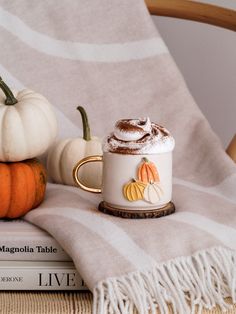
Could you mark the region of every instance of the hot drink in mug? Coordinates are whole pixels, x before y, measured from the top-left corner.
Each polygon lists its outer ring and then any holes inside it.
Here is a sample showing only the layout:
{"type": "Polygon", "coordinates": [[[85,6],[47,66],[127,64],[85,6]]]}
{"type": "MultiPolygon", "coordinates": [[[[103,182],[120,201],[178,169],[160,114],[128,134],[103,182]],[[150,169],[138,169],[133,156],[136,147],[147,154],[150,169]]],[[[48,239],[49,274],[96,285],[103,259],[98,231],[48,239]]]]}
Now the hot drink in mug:
{"type": "Polygon", "coordinates": [[[123,211],[144,211],[157,210],[164,207],[171,201],[172,195],[172,152],[175,145],[175,141],[167,129],[151,122],[149,118],[141,119],[127,119],[119,120],[115,125],[114,131],[105,139],[103,146],[103,156],[90,156],[85,158],[78,162],[74,169],[73,173],[75,182],[84,190],[97,193],[102,193],[103,201],[103,206],[111,209],[115,209],[123,211]],[[80,180],[78,174],[80,169],[85,163],[103,161],[103,176],[101,189],[96,189],[84,185],[80,180]]]}

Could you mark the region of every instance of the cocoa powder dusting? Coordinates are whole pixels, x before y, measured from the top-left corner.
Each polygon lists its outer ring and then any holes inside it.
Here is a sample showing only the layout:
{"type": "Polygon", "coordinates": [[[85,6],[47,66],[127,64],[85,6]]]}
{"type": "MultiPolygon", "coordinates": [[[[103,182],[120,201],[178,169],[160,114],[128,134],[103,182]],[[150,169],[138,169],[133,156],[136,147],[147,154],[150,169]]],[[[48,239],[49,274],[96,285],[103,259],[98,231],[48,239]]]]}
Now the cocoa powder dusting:
{"type": "Polygon", "coordinates": [[[126,119],[120,120],[115,124],[115,128],[114,132],[110,134],[107,138],[104,144],[104,151],[121,154],[128,154],[132,155],[145,154],[150,154],[170,151],[174,149],[175,142],[173,138],[167,129],[154,123],[151,123],[149,118],[144,118],[142,119],[126,119]]]}

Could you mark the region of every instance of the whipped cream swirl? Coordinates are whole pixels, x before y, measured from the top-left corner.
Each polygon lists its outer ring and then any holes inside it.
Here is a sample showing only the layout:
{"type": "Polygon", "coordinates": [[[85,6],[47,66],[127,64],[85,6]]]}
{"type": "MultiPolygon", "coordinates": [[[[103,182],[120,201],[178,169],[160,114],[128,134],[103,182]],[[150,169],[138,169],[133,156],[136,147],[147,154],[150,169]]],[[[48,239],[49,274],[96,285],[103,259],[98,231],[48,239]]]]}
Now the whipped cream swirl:
{"type": "Polygon", "coordinates": [[[114,130],[109,136],[105,139],[103,147],[104,152],[110,152],[124,154],[151,154],[168,152],[174,150],[175,142],[169,131],[163,127],[157,124],[151,122],[149,118],[148,118],[132,119],[123,119],[116,122],[114,130]]]}

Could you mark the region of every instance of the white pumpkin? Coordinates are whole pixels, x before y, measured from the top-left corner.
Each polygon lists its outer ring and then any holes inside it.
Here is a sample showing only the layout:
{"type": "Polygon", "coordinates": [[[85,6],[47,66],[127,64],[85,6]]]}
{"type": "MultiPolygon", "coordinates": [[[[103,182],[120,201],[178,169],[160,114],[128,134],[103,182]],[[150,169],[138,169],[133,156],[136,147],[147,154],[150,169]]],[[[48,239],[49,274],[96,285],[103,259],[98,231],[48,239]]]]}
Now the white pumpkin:
{"type": "Polygon", "coordinates": [[[0,139],[0,161],[5,162],[14,162],[32,158],[43,154],[53,142],[57,134],[57,121],[52,109],[52,107],[45,97],[28,89],[23,90],[13,94],[9,87],[0,79],[0,130],[1,134],[0,139]]]}
{"type": "Polygon", "coordinates": [[[154,204],[160,201],[162,194],[163,196],[163,191],[160,185],[160,183],[156,182],[151,182],[149,183],[148,183],[144,190],[144,199],[148,202],[154,204]]]}
{"type": "MultiPolygon", "coordinates": [[[[80,111],[82,119],[83,125],[83,138],[74,138],[64,139],[57,142],[49,151],[47,162],[47,166],[49,177],[56,183],[70,185],[76,186],[75,185],[72,174],[74,166],[76,165],[76,163],[85,157],[92,155],[102,155],[102,149],[101,140],[96,137],[91,137],[90,132],[87,115],[85,111],[82,107],[76,108],[80,111]]],[[[100,188],[102,179],[102,167],[101,163],[90,163],[85,165],[80,169],[79,173],[79,177],[82,182],[89,187],[100,188]]]]}

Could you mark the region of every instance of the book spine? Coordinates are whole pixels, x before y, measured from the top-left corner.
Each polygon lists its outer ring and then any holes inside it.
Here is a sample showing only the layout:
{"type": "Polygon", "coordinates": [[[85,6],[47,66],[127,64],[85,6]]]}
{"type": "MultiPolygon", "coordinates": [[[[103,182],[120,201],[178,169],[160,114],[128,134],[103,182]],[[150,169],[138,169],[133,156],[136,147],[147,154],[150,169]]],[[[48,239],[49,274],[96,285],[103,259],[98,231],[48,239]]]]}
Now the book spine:
{"type": "Polygon", "coordinates": [[[79,274],[76,269],[67,268],[55,269],[30,269],[4,268],[0,268],[0,290],[48,290],[46,291],[53,290],[51,291],[60,290],[88,290],[79,274]]]}
{"type": "Polygon", "coordinates": [[[71,259],[58,243],[51,237],[19,237],[18,239],[14,238],[13,240],[10,236],[8,238],[0,237],[0,260],[21,261],[71,261],[71,259]]]}

